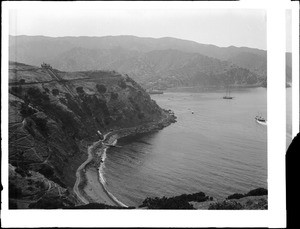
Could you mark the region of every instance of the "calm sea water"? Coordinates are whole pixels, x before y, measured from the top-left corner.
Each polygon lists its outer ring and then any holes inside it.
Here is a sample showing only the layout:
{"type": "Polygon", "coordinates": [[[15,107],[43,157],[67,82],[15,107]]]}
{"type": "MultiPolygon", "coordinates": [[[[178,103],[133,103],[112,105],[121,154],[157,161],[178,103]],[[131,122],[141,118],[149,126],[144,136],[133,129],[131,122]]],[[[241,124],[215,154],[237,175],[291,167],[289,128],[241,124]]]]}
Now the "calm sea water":
{"type": "Polygon", "coordinates": [[[255,122],[254,117],[259,114],[267,118],[267,93],[265,88],[240,89],[232,92],[233,100],[223,100],[224,92],[211,92],[199,93],[187,92],[167,93],[160,95],[153,95],[152,98],[163,108],[173,110],[177,117],[177,122],[157,132],[134,138],[123,139],[118,141],[119,148],[112,148],[107,151],[103,172],[108,190],[119,200],[127,205],[139,206],[146,197],[171,196],[202,191],[208,195],[218,198],[226,197],[236,192],[243,193],[258,187],[267,187],[267,127],[255,122]]]}

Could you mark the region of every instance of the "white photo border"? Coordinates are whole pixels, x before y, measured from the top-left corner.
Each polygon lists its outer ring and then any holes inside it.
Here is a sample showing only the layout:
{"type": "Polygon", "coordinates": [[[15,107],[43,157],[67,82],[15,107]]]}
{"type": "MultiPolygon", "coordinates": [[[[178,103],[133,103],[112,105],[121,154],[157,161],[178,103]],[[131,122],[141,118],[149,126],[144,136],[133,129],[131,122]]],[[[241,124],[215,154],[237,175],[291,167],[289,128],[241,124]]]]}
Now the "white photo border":
{"type": "Polygon", "coordinates": [[[81,2],[2,2],[2,70],[1,74],[2,84],[2,108],[1,112],[2,118],[1,128],[2,146],[2,180],[3,190],[1,194],[2,200],[1,222],[3,227],[282,227],[286,227],[285,168],[285,153],[286,149],[285,140],[286,127],[285,98],[285,10],[291,8],[293,25],[292,36],[292,48],[297,52],[292,52],[293,60],[293,138],[299,131],[299,29],[299,10],[297,2],[281,1],[247,1],[235,2],[198,2],[194,1],[182,2],[81,2]],[[43,8],[54,11],[56,7],[68,10],[90,8],[130,8],[149,7],[154,9],[162,7],[169,9],[173,8],[182,10],[210,8],[251,9],[265,9],[267,13],[268,84],[267,100],[268,114],[268,204],[268,210],[245,210],[241,211],[223,210],[200,210],[196,211],[182,210],[29,210],[8,210],[8,77],[8,58],[9,10],[16,9],[26,10],[32,7],[36,9],[43,8]]]}

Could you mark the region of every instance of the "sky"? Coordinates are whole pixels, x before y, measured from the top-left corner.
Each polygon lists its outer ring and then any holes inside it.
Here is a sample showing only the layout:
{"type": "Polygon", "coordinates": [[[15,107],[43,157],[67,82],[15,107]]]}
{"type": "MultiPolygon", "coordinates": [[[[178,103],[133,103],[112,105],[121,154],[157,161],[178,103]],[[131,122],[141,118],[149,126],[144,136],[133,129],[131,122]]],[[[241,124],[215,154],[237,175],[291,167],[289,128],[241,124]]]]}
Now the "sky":
{"type": "Polygon", "coordinates": [[[287,52],[291,52],[292,48],[292,11],[290,10],[286,10],[286,50],[287,52]]]}
{"type": "Polygon", "coordinates": [[[54,37],[71,36],[96,36],[119,35],[133,35],[141,37],[172,37],[194,41],[205,44],[213,44],[222,47],[235,46],[240,47],[242,46],[266,50],[266,14],[264,10],[242,9],[179,9],[157,8],[153,9],[147,8],[141,8],[137,9],[127,8],[93,9],[89,8],[72,10],[58,7],[54,10],[50,10],[46,8],[38,9],[29,8],[25,9],[11,10],[9,16],[10,20],[9,35],[41,35],[54,37]]]}

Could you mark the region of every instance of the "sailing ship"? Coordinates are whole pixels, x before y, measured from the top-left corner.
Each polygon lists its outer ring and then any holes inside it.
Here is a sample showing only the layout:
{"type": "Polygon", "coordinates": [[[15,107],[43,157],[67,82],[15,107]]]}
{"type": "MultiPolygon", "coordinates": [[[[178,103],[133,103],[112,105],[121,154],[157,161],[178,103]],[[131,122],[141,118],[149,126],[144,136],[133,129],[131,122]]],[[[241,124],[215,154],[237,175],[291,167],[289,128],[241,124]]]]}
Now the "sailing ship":
{"type": "Polygon", "coordinates": [[[223,99],[233,99],[232,95],[231,97],[230,94],[230,87],[228,86],[227,85],[226,94],[227,95],[223,96],[223,99]]]}

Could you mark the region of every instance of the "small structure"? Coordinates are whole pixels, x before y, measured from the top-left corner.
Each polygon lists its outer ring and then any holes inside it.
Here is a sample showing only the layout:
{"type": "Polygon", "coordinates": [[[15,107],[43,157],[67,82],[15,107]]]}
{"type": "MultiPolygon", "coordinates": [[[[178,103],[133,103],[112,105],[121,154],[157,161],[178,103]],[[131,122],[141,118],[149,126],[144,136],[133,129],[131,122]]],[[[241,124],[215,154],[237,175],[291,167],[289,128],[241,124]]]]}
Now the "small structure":
{"type": "Polygon", "coordinates": [[[41,65],[42,68],[48,69],[52,69],[51,65],[49,64],[47,64],[43,62],[41,65]]]}

